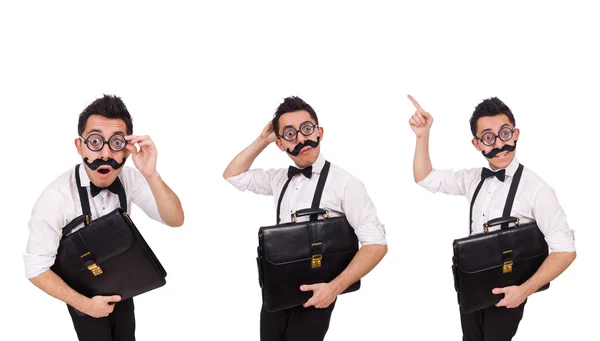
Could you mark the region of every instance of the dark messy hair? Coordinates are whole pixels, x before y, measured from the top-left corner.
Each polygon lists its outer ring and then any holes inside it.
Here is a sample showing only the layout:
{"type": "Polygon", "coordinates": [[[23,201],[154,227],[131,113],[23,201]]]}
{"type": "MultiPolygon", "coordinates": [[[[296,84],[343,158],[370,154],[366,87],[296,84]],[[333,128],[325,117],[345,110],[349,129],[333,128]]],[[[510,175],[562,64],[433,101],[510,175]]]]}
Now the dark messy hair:
{"type": "Polygon", "coordinates": [[[312,107],[300,98],[296,96],[292,96],[284,99],[284,100],[278,107],[274,115],[272,122],[274,132],[276,136],[279,136],[279,119],[282,115],[286,113],[293,112],[301,110],[306,110],[310,115],[317,125],[319,123],[318,119],[316,114],[312,107]]]}
{"type": "Polygon", "coordinates": [[[477,122],[479,118],[484,117],[495,116],[501,114],[506,115],[514,128],[515,125],[515,119],[511,111],[508,106],[504,104],[501,100],[496,97],[493,97],[486,99],[477,105],[470,119],[470,125],[473,136],[476,137],[477,129],[477,122]]]}
{"type": "Polygon", "coordinates": [[[127,135],[131,135],[133,131],[132,119],[124,103],[121,98],[113,95],[103,95],[103,97],[97,99],[84,109],[82,113],[79,115],[78,128],[78,133],[80,137],[83,134],[89,117],[92,115],[97,115],[111,119],[120,119],[124,121],[126,125],[127,135]]]}

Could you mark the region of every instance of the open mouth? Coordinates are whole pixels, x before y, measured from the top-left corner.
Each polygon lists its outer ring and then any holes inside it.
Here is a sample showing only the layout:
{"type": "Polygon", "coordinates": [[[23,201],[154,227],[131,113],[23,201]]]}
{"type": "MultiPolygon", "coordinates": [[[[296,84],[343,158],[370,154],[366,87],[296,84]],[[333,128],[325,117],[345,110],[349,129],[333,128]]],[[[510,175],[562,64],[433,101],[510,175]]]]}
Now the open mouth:
{"type": "Polygon", "coordinates": [[[509,151],[506,151],[499,153],[494,157],[497,158],[503,158],[507,156],[508,152],[509,151]]]}
{"type": "Polygon", "coordinates": [[[98,169],[98,172],[101,174],[105,175],[109,173],[110,171],[110,169],[104,168],[100,168],[102,169],[98,169]]]}

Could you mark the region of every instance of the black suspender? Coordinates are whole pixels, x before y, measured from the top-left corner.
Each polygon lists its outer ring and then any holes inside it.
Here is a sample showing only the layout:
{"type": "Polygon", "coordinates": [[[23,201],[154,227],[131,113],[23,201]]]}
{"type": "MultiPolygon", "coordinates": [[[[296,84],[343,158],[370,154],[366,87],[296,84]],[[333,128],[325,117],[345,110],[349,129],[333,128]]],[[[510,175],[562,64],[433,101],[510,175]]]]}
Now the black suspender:
{"type": "MultiPolygon", "coordinates": [[[[520,163],[513,177],[505,205],[502,217],[510,217],[511,212],[519,183],[520,183],[521,176],[524,168],[520,163]]],[[[486,179],[482,179],[479,183],[473,195],[470,206],[469,231],[469,235],[472,234],[473,230],[472,226],[473,222],[472,215],[474,203],[481,188],[483,183],[486,179]]],[[[505,223],[501,226],[503,229],[508,227],[508,223],[505,223]]]]}
{"type": "MultiPolygon", "coordinates": [[[[319,179],[317,185],[313,199],[312,203],[311,208],[319,208],[321,199],[328,174],[330,167],[330,162],[326,161],[324,166],[320,173],[319,179]]],[[[278,201],[276,216],[276,221],[278,225],[280,222],[280,208],[283,197],[288,186],[292,178],[288,178],[281,191],[278,201]]],[[[310,220],[313,221],[317,220],[318,216],[316,214],[310,216],[310,220]]]]}
{"type": "MultiPolygon", "coordinates": [[[[82,186],[80,177],[79,172],[80,165],[78,164],[75,168],[75,172],[76,182],[78,189],[80,201],[82,209],[82,215],[74,219],[68,224],[63,228],[63,235],[68,235],[70,231],[83,222],[85,226],[89,225],[92,221],[92,217],[88,194],[86,187],[82,186]]],[[[125,191],[123,186],[118,176],[115,180],[119,188],[118,194],[121,208],[127,211],[127,201],[125,191]]]]}

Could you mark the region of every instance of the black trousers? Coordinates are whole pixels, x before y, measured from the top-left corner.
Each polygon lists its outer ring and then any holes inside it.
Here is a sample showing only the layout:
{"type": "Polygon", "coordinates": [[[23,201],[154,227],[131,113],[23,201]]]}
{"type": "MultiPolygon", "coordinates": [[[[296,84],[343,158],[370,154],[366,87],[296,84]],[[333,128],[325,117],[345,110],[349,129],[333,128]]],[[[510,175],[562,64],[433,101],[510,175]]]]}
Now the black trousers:
{"type": "Polygon", "coordinates": [[[329,327],[330,318],[336,302],[335,300],[329,307],[323,309],[319,309],[312,307],[304,308],[302,305],[276,312],[268,312],[263,304],[260,317],[260,336],[261,341],[322,341],[329,327]]]}
{"type": "Polygon", "coordinates": [[[513,308],[499,307],[493,306],[468,314],[461,313],[461,322],[463,334],[463,341],[510,341],[516,333],[519,324],[523,316],[524,309],[527,299],[519,307],[513,308]]]}
{"type": "Polygon", "coordinates": [[[102,318],[95,318],[88,315],[81,314],[77,310],[70,306],[68,307],[79,341],[135,341],[135,324],[134,307],[133,298],[115,303],[114,311],[106,317],[102,318]]]}

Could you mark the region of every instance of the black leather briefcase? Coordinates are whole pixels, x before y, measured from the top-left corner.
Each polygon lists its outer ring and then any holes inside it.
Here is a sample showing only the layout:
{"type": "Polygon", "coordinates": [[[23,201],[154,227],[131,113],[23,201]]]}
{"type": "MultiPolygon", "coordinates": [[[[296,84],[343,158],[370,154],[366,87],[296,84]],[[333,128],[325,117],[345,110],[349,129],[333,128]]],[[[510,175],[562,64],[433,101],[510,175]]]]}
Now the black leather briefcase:
{"type": "MultiPolygon", "coordinates": [[[[539,268],[549,254],[549,250],[544,236],[538,227],[535,221],[521,225],[518,218],[510,216],[515,197],[524,167],[520,164],[515,173],[509,190],[502,217],[493,219],[484,224],[484,232],[467,237],[454,240],[453,245],[454,254],[452,259],[453,263],[452,267],[455,287],[461,312],[466,314],[495,305],[502,299],[503,295],[492,293],[492,289],[521,284],[528,280],[539,268]],[[489,227],[501,225],[499,230],[489,232],[489,227]]],[[[471,230],[473,205],[485,179],[482,179],[475,191],[471,203],[469,224],[471,230]]],[[[549,288],[549,283],[537,290],[539,291],[549,288]]]]}
{"type": "MultiPolygon", "coordinates": [[[[260,228],[258,254],[259,280],[262,290],[263,301],[268,311],[273,312],[303,304],[313,295],[312,291],[302,292],[299,288],[304,284],[325,283],[329,282],[339,275],[348,265],[358,251],[358,241],[353,229],[348,223],[345,217],[328,218],[327,210],[304,209],[292,214],[294,222],[295,217],[314,214],[323,214],[327,218],[320,220],[297,223],[293,222],[260,228]]],[[[344,293],[352,292],[360,289],[360,280],[346,289],[344,293]]]]}
{"type": "MultiPolygon", "coordinates": [[[[543,235],[535,222],[520,225],[518,218],[511,217],[507,218],[498,218],[488,222],[487,227],[514,222],[515,226],[502,229],[493,232],[476,234],[468,237],[455,240],[453,244],[454,251],[453,264],[454,283],[457,294],[461,312],[469,313],[495,305],[502,299],[503,295],[492,294],[492,289],[521,284],[528,280],[539,268],[549,254],[548,247],[543,235]]],[[[548,289],[548,283],[537,291],[548,289]]]]}
{"type": "MultiPolygon", "coordinates": [[[[263,303],[268,311],[273,312],[304,304],[313,295],[312,291],[302,292],[299,287],[304,284],[325,283],[329,282],[338,276],[348,265],[358,251],[359,247],[357,236],[345,216],[331,218],[326,210],[319,208],[321,198],[330,167],[330,163],[326,161],[318,180],[311,208],[303,209],[292,214],[290,223],[279,224],[280,204],[291,178],[285,183],[281,192],[277,209],[277,225],[261,227],[258,234],[259,240],[257,263],[259,275],[259,281],[262,291],[263,303]],[[310,216],[310,221],[302,222],[296,222],[296,217],[310,216]],[[324,219],[318,221],[318,215],[323,215],[324,219]]],[[[360,279],[347,288],[343,293],[353,292],[360,288],[360,279]]]]}
{"type": "Polygon", "coordinates": [[[161,264],[136,227],[126,211],[127,203],[124,190],[118,178],[120,207],[107,214],[92,221],[87,191],[81,184],[78,165],[75,170],[76,177],[83,214],[75,219],[63,228],[63,232],[54,264],[51,269],[71,287],[78,292],[88,297],[99,295],[120,295],[123,300],[130,298],[165,285],[166,272],[161,264]],[[86,225],[81,229],[71,232],[75,228],[82,223],[86,225]]]}
{"type": "Polygon", "coordinates": [[[77,292],[89,297],[97,295],[120,295],[124,300],[162,286],[166,283],[166,272],[131,220],[128,214],[123,209],[119,208],[97,219],[83,228],[61,239],[55,263],[52,270],[77,292]]]}

